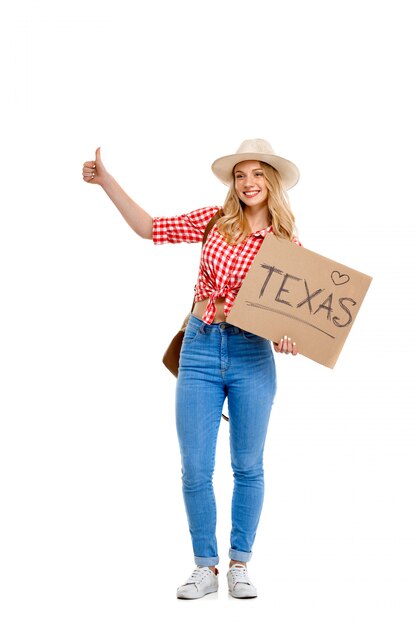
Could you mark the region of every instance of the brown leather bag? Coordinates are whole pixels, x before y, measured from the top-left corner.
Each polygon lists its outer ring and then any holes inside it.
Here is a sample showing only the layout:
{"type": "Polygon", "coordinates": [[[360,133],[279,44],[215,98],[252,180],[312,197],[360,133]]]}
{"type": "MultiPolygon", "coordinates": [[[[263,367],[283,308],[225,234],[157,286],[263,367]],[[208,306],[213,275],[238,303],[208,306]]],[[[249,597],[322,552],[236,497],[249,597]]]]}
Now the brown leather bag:
{"type": "MultiPolygon", "coordinates": [[[[171,341],[163,356],[162,362],[172,374],[177,377],[179,368],[179,358],[186,327],[188,323],[190,315],[194,308],[194,297],[191,310],[184,320],[180,330],[176,334],[171,341]]],[[[203,246],[211,229],[215,223],[223,214],[221,209],[216,212],[207,225],[203,237],[202,246],[203,246]]],[[[222,414],[223,418],[228,422],[228,417],[222,414]]]]}
{"type": "Polygon", "coordinates": [[[173,375],[177,377],[179,368],[179,358],[185,331],[190,315],[189,313],[184,321],[180,330],[173,338],[165,352],[162,360],[164,364],[173,375]]]}

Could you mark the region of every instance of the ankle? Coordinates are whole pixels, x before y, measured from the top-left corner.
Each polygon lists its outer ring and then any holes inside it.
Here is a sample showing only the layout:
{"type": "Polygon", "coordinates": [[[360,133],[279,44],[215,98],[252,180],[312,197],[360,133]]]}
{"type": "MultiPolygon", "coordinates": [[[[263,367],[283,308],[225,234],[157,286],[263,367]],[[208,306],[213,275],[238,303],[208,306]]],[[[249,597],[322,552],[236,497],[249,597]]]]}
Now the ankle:
{"type": "Polygon", "coordinates": [[[218,574],[218,570],[217,570],[216,566],[208,566],[211,571],[213,571],[213,573],[217,575],[218,574]]]}
{"type": "Polygon", "coordinates": [[[234,560],[230,560],[229,566],[229,570],[233,565],[237,564],[241,565],[245,567],[246,567],[246,562],[243,562],[234,560]]]}

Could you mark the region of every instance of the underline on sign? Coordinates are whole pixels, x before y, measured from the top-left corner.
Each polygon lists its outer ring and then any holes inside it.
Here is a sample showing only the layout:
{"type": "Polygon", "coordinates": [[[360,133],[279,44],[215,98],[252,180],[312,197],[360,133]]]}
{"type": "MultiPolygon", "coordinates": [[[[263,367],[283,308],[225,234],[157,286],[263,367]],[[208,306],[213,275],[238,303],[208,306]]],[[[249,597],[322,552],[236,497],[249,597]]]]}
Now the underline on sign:
{"type": "Polygon", "coordinates": [[[319,331],[333,339],[335,339],[335,336],[333,336],[329,333],[311,323],[304,320],[288,313],[282,312],[283,311],[278,311],[270,307],[253,302],[249,301],[244,301],[247,305],[262,309],[267,310],[274,313],[285,316],[292,319],[307,325],[319,331]]]}

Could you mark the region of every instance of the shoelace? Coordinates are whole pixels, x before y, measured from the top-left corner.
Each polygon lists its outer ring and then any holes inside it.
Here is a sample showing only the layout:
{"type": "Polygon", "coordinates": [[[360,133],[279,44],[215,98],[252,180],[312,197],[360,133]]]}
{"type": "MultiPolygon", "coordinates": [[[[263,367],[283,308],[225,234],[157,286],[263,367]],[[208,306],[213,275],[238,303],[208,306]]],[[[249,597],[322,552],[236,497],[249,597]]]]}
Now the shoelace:
{"type": "Polygon", "coordinates": [[[207,568],[196,568],[192,573],[188,579],[185,584],[200,584],[209,574],[211,570],[207,568]]]}
{"type": "Polygon", "coordinates": [[[242,583],[252,585],[251,581],[249,579],[248,575],[247,568],[243,566],[239,566],[235,567],[229,568],[232,575],[232,578],[233,584],[242,583]]]}

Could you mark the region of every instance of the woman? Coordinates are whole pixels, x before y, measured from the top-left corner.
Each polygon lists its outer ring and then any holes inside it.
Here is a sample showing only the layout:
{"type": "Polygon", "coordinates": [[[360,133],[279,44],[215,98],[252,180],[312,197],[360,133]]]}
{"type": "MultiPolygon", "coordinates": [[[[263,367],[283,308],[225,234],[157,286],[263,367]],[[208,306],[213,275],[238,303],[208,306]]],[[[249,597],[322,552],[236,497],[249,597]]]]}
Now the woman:
{"type": "MultiPolygon", "coordinates": [[[[263,451],[270,414],[276,391],[276,369],[270,341],[227,323],[227,316],[244,278],[268,231],[300,245],[294,234],[295,226],[286,191],[297,183],[300,174],[293,163],[276,155],[269,143],[262,139],[244,140],[236,153],[216,160],[211,169],[221,181],[229,186],[229,191],[217,221],[210,231],[202,250],[194,307],[186,329],[182,346],[176,392],[176,422],[182,462],[182,487],[196,567],[186,582],[177,589],[177,598],[197,599],[218,589],[218,558],[216,536],[216,506],[212,483],[217,435],[226,396],[228,400],[231,458],[234,478],[230,559],[227,577],[230,594],[238,598],[256,597],[257,592],[248,575],[247,564],[250,558],[262,507],[264,491],[263,451]]],[[[101,185],[133,230],[143,238],[153,240],[154,244],[202,241],[206,225],[218,211],[220,207],[206,207],[175,217],[152,217],[133,201],[103,167],[98,147],[95,161],[84,162],[83,177],[86,182],[101,185]]],[[[297,355],[296,342],[285,336],[273,346],[276,352],[297,355]]]]}

